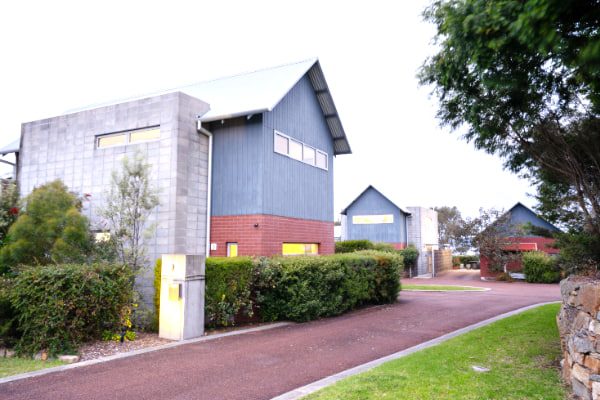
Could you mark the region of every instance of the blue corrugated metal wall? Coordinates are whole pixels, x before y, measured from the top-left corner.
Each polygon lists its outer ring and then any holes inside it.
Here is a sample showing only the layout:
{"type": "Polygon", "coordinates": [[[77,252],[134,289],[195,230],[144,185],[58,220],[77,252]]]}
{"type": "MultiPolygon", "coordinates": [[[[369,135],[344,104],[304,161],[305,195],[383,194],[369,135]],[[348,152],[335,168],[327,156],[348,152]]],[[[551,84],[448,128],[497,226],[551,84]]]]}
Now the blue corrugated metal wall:
{"type": "Polygon", "coordinates": [[[326,221],[333,221],[333,142],[309,78],[305,75],[272,112],[266,113],[264,117],[264,157],[263,210],[267,214],[326,221]],[[328,171],[317,168],[275,153],[273,149],[273,133],[274,129],[327,153],[329,167],[328,171]]]}
{"type": "MultiPolygon", "coordinates": [[[[511,210],[511,222],[515,224],[523,224],[530,223],[535,226],[540,227],[552,231],[556,231],[555,227],[547,222],[541,219],[534,213],[530,210],[524,207],[519,204],[511,210]]],[[[527,235],[530,236],[535,236],[533,235],[527,235]]]]}
{"type": "Polygon", "coordinates": [[[209,128],[213,134],[213,170],[212,193],[212,216],[256,214],[262,213],[263,155],[263,140],[262,115],[255,115],[249,121],[245,117],[228,120],[223,124],[219,122],[212,123],[209,128]]]}
{"type": "Polygon", "coordinates": [[[406,216],[401,210],[375,190],[369,187],[346,211],[347,219],[347,228],[348,240],[354,240],[367,239],[376,242],[403,243],[407,243],[406,226],[406,216]],[[358,215],[380,215],[382,214],[392,214],[394,217],[394,224],[352,224],[352,217],[358,215]]]}
{"type": "Polygon", "coordinates": [[[272,112],[254,116],[249,120],[242,118],[213,123],[208,127],[214,133],[212,216],[264,214],[333,222],[333,142],[309,79],[305,75],[272,112]],[[328,153],[330,170],[326,171],[276,153],[273,148],[274,129],[328,153]]]}

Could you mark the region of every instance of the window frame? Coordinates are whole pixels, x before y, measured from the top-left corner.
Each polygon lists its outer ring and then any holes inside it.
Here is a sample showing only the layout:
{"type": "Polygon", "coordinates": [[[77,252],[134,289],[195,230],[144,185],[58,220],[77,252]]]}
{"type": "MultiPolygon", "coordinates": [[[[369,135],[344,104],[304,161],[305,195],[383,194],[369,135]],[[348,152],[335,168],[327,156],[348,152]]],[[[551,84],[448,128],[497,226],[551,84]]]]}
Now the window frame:
{"type": "Polygon", "coordinates": [[[99,134],[95,136],[95,149],[104,149],[134,145],[153,142],[161,140],[161,134],[160,125],[155,125],[151,126],[121,131],[99,134]],[[158,138],[156,138],[145,140],[139,140],[131,143],[131,134],[133,133],[152,130],[156,130],[157,128],[159,132],[158,138]],[[125,143],[121,144],[117,144],[105,146],[100,146],[100,142],[102,138],[113,136],[119,136],[124,134],[125,138],[125,143]]]}
{"type": "Polygon", "coordinates": [[[273,147],[274,153],[278,154],[303,163],[304,164],[326,171],[330,170],[329,169],[329,158],[328,153],[315,147],[306,143],[296,139],[278,130],[274,129],[273,142],[273,147]],[[277,136],[287,139],[287,153],[284,153],[277,150],[276,144],[277,136]],[[298,158],[291,156],[290,151],[293,141],[301,146],[301,158],[298,158]],[[305,148],[308,148],[314,151],[315,155],[313,164],[305,160],[305,148]],[[317,162],[318,155],[324,156],[325,160],[325,167],[319,166],[317,162]]]}
{"type": "Polygon", "coordinates": [[[239,243],[237,242],[226,242],[226,257],[230,258],[234,258],[239,256],[239,243]],[[231,255],[231,247],[234,246],[235,246],[235,255],[231,255]]]}
{"type": "Polygon", "coordinates": [[[320,243],[312,242],[282,242],[281,251],[282,256],[286,257],[289,256],[319,256],[320,243]],[[291,253],[285,254],[284,249],[285,245],[300,245],[304,246],[304,253],[291,253]],[[306,246],[310,246],[311,250],[310,252],[306,252],[306,246]],[[315,249],[314,254],[312,251],[313,245],[315,249]]]}

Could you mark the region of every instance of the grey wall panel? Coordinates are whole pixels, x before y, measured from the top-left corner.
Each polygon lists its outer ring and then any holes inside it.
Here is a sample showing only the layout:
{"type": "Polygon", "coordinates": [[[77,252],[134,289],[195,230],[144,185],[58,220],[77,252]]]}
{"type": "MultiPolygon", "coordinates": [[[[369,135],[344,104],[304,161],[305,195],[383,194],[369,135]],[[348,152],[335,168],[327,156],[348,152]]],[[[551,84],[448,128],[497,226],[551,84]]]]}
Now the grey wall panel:
{"type": "Polygon", "coordinates": [[[264,114],[263,155],[264,164],[263,169],[264,176],[263,189],[263,212],[268,214],[315,220],[332,221],[334,217],[333,204],[333,142],[310,80],[305,75],[277,106],[273,111],[264,114]],[[273,145],[273,130],[277,130],[287,135],[325,152],[328,154],[328,170],[324,170],[287,157],[274,152],[273,145]]]}
{"type": "Polygon", "coordinates": [[[377,242],[406,243],[406,217],[404,213],[392,203],[373,189],[369,189],[360,196],[347,210],[347,236],[348,240],[355,240],[366,239],[377,242]],[[353,217],[359,215],[381,215],[384,214],[392,214],[394,217],[394,222],[390,224],[353,224],[353,217]]]}
{"type": "Polygon", "coordinates": [[[212,215],[216,216],[231,215],[239,215],[263,213],[262,204],[263,166],[264,160],[262,116],[256,115],[249,119],[245,117],[210,124],[209,128],[213,134],[213,164],[212,215]]]}

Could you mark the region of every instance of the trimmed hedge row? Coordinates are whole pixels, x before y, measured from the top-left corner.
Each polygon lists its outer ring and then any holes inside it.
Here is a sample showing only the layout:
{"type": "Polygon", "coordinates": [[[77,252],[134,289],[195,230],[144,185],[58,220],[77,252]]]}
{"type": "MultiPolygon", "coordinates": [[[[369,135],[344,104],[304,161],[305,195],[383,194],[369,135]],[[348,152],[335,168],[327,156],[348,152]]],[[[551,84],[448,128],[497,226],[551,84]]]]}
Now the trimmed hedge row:
{"type": "Polygon", "coordinates": [[[532,283],[555,283],[561,281],[561,273],[559,268],[555,259],[543,252],[539,251],[525,252],[522,257],[523,271],[524,272],[526,281],[532,283]]]}
{"type": "Polygon", "coordinates": [[[113,265],[87,265],[70,264],[29,267],[24,268],[11,280],[8,296],[12,310],[16,318],[16,327],[20,336],[15,349],[22,354],[32,354],[44,349],[51,355],[76,350],[78,345],[89,339],[100,338],[104,330],[119,328],[132,302],[132,285],[133,279],[129,267],[113,265]]]}
{"type": "Polygon", "coordinates": [[[230,325],[235,323],[235,317],[241,313],[251,315],[255,306],[260,312],[261,318],[266,321],[284,320],[303,321],[340,314],[364,304],[378,304],[395,302],[400,289],[400,277],[403,261],[399,254],[374,251],[362,251],[353,253],[324,256],[282,257],[253,259],[247,258],[208,258],[206,265],[206,322],[211,325],[230,325]]]}
{"type": "Polygon", "coordinates": [[[253,313],[252,307],[254,303],[251,299],[254,262],[250,257],[220,258],[211,257],[206,259],[206,283],[205,306],[205,324],[211,326],[229,326],[235,323],[235,316],[241,312],[251,317],[253,313]]]}

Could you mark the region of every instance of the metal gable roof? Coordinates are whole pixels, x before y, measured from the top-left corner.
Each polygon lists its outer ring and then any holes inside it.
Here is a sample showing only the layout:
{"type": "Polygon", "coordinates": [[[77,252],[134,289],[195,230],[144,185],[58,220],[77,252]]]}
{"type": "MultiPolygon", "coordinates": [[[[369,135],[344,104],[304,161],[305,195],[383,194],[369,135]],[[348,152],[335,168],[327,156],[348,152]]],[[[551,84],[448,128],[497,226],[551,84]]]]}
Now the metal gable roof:
{"type": "Polygon", "coordinates": [[[399,206],[392,201],[382,193],[373,186],[369,185],[366,189],[361,192],[347,207],[342,210],[340,214],[345,215],[346,215],[348,209],[359,199],[369,190],[373,190],[383,197],[384,199],[388,201],[402,212],[407,215],[411,215],[411,213],[410,212],[405,210],[404,208],[399,206]]]}
{"type": "Polygon", "coordinates": [[[20,139],[18,139],[6,145],[1,148],[0,149],[0,155],[3,156],[10,153],[14,153],[19,151],[20,147],[20,139]]]}
{"type": "Polygon", "coordinates": [[[538,215],[538,214],[520,202],[517,202],[516,204],[507,211],[507,213],[511,213],[514,209],[520,207],[524,209],[533,215],[540,220],[546,223],[552,227],[556,232],[562,232],[562,230],[538,215]]]}

